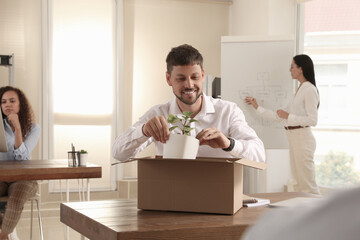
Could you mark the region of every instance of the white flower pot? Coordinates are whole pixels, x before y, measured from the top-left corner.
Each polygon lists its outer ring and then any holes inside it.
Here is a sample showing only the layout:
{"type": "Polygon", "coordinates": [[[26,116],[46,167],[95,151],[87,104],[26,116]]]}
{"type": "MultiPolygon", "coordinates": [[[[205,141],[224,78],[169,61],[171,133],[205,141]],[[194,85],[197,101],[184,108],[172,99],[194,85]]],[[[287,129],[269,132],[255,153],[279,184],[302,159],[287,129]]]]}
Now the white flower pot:
{"type": "Polygon", "coordinates": [[[189,159],[196,159],[196,158],[198,152],[199,144],[199,140],[194,137],[185,135],[177,134],[170,134],[169,140],[164,144],[163,154],[163,158],[168,158],[189,159]]]}
{"type": "Polygon", "coordinates": [[[86,166],[87,163],[88,153],[80,153],[80,157],[79,161],[80,159],[79,164],[81,166],[86,166]]]}

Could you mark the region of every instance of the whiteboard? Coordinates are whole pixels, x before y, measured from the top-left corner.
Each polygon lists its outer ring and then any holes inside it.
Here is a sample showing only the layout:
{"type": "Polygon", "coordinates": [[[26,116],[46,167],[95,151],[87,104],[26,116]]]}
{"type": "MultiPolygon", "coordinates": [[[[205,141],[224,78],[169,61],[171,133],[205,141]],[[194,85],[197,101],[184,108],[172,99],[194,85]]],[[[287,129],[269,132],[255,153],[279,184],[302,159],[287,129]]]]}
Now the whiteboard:
{"type": "Polygon", "coordinates": [[[295,42],[291,37],[287,38],[278,37],[270,38],[230,37],[222,37],[221,48],[221,95],[223,99],[237,103],[244,113],[248,124],[253,128],[264,143],[266,149],[288,149],[288,143],[283,125],[275,121],[263,118],[256,114],[255,109],[244,102],[245,96],[252,96],[256,98],[259,105],[275,111],[286,107],[293,95],[294,84],[289,71],[290,66],[295,50],[295,42]]]}

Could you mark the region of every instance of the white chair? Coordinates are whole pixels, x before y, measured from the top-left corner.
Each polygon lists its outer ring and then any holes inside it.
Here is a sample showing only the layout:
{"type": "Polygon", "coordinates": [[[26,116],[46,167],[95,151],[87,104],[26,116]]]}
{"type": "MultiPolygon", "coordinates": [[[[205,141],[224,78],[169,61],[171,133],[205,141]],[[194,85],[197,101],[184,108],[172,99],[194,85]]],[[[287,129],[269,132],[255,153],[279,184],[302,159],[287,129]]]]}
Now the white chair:
{"type": "MultiPolygon", "coordinates": [[[[43,235],[42,222],[40,213],[40,209],[39,202],[40,196],[38,193],[33,197],[28,200],[31,201],[31,211],[30,236],[30,240],[32,240],[33,216],[33,203],[35,200],[37,207],[38,217],[40,233],[41,240],[43,240],[43,235]]],[[[9,198],[8,196],[2,196],[4,197],[0,197],[0,202],[7,202],[9,198]]]]}

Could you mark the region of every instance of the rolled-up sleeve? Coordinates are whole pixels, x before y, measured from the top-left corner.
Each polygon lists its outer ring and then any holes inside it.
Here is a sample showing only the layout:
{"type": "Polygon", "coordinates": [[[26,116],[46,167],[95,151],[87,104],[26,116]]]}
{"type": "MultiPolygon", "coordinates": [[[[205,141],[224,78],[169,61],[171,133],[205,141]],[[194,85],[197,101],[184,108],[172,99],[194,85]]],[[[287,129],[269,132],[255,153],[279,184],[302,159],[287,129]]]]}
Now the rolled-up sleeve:
{"type": "Polygon", "coordinates": [[[122,134],[116,138],[112,148],[112,154],[114,158],[120,161],[125,161],[131,158],[136,156],[136,154],[140,152],[153,142],[153,138],[151,137],[149,138],[145,136],[142,131],[142,127],[144,123],[141,121],[139,121],[129,128],[122,134]]]}
{"type": "Polygon", "coordinates": [[[134,125],[130,127],[123,133],[116,138],[114,143],[112,147],[112,155],[114,159],[121,161],[125,161],[129,159],[134,157],[148,146],[155,141],[153,137],[147,137],[143,134],[142,129],[143,125],[154,116],[165,115],[160,109],[159,105],[157,105],[148,110],[134,125]]]}
{"type": "Polygon", "coordinates": [[[269,119],[279,122],[283,122],[284,125],[286,121],[286,120],[279,117],[277,113],[274,111],[267,109],[263,108],[262,106],[258,106],[257,110],[256,111],[259,116],[269,119]]]}

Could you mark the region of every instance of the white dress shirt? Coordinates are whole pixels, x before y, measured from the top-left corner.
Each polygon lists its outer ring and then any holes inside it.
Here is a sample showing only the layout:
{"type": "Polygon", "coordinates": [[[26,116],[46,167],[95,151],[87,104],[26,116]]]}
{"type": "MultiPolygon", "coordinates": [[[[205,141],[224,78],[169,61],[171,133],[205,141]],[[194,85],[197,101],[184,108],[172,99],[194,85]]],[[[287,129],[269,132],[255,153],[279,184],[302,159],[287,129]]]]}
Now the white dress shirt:
{"type": "Polygon", "coordinates": [[[27,134],[26,138],[22,143],[17,149],[14,149],[15,141],[15,135],[6,119],[4,119],[4,125],[5,135],[7,143],[8,148],[8,152],[0,152],[0,160],[28,160],[30,159],[30,155],[32,151],[35,147],[38,141],[40,134],[40,127],[36,124],[32,123],[31,129],[30,129],[28,134],[27,134]]]}
{"type": "Polygon", "coordinates": [[[257,108],[257,112],[260,116],[281,122],[285,126],[316,126],[318,117],[318,113],[319,95],[315,86],[311,82],[305,81],[301,86],[288,105],[284,110],[289,113],[288,119],[284,119],[279,117],[276,112],[264,108],[260,106],[257,108]]]}
{"type": "MultiPolygon", "coordinates": [[[[200,123],[191,122],[191,127],[196,128],[190,132],[191,136],[196,136],[202,129],[214,127],[223,133],[226,136],[235,139],[235,145],[232,151],[226,152],[219,148],[212,148],[207,145],[200,145],[197,157],[233,157],[246,158],[250,160],[261,162],[265,162],[265,152],[263,144],[252,128],[248,126],[243,113],[235,103],[209,97],[204,94],[201,111],[195,117],[200,123]]],[[[153,137],[147,138],[142,131],[142,126],[154,116],[163,116],[167,119],[170,114],[178,115],[182,115],[181,111],[176,102],[176,97],[173,100],[165,104],[157,105],[148,110],[133,126],[128,129],[116,139],[112,149],[113,157],[118,160],[123,161],[133,157],[149,145],[154,141],[153,137]]],[[[157,155],[162,155],[163,151],[163,144],[155,140],[157,155]]],[[[180,132],[178,128],[172,132],[180,132]]]]}

